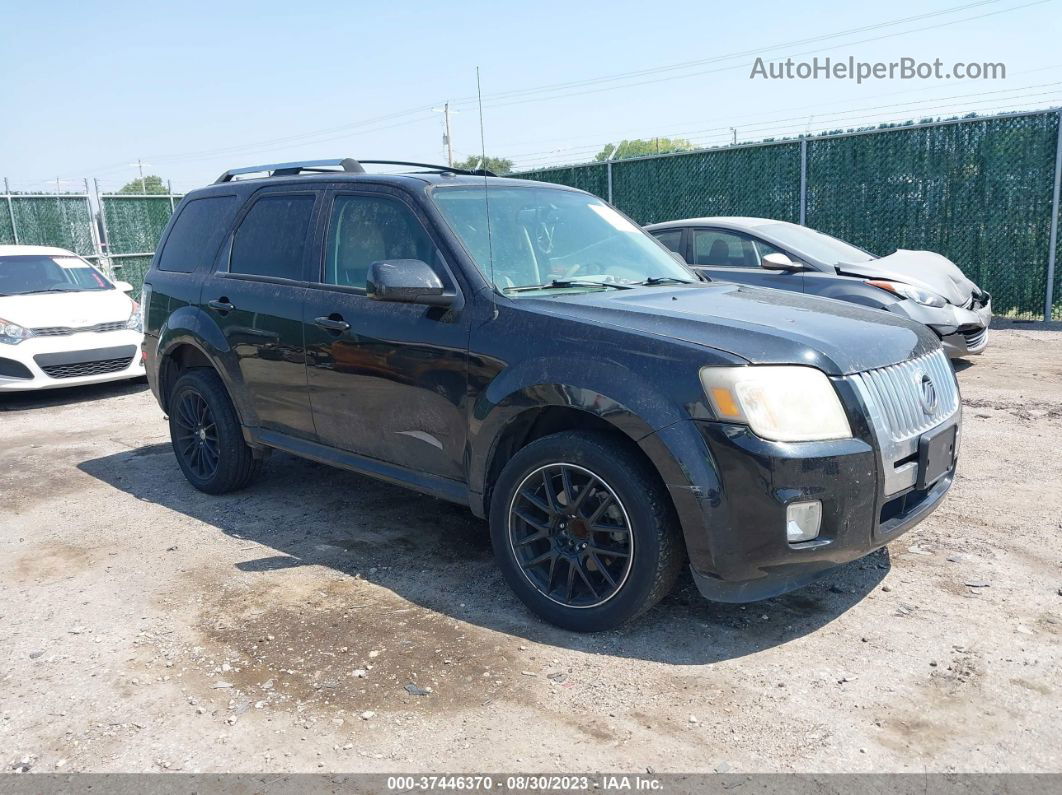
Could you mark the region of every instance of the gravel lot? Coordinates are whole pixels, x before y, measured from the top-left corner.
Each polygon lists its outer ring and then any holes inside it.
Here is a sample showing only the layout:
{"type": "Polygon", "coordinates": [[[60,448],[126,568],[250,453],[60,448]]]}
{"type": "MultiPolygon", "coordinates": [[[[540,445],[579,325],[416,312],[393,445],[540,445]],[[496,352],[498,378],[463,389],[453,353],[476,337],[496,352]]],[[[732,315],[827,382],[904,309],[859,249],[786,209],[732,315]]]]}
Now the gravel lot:
{"type": "Polygon", "coordinates": [[[485,524],[458,507],[284,455],[274,455],[260,480],[243,493],[217,498],[194,492],[177,469],[161,412],[142,383],[0,398],[0,640],[7,662],[0,674],[0,746],[4,768],[40,771],[645,771],[1061,771],[1062,749],[1062,330],[1017,325],[994,332],[987,354],[959,368],[965,408],[960,475],[942,509],[885,551],[841,568],[819,583],[784,597],[746,607],[705,604],[689,582],[639,621],[620,630],[588,638],[539,624],[510,594],[493,566],[485,524]]]}

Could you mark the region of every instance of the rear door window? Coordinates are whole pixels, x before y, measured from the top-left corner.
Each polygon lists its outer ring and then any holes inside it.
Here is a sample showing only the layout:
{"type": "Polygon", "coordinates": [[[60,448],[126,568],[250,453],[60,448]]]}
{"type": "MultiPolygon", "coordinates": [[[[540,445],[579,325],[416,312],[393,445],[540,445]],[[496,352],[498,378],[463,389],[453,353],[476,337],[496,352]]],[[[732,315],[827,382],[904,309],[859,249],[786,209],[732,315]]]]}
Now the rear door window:
{"type": "Polygon", "coordinates": [[[212,264],[222,241],[230,226],[236,210],[236,196],[218,196],[190,200],[181,209],[166,240],[158,262],[158,270],[191,274],[201,266],[212,264]]]}
{"type": "Polygon", "coordinates": [[[267,195],[257,200],[242,220],[234,236],[229,267],[229,272],[272,278],[299,280],[303,278],[305,253],[316,198],[314,194],[267,195]]]}

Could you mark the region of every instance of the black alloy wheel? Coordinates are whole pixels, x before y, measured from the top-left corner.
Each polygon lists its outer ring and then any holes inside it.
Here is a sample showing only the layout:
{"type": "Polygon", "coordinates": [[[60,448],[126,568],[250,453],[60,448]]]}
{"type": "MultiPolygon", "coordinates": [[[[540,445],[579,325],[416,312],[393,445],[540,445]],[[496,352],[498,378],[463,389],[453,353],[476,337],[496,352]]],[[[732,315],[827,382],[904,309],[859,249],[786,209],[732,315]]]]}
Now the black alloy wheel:
{"type": "Polygon", "coordinates": [[[173,409],[175,426],[174,443],[175,450],[196,477],[205,481],[213,477],[217,472],[220,459],[220,449],[216,425],[213,414],[206,400],[197,392],[189,390],[184,392],[173,409]]]}
{"type": "Polygon", "coordinates": [[[226,389],[218,374],[209,368],[195,368],[184,373],[176,381],[166,403],[168,412],[172,446],[179,465],[185,476],[196,489],[212,494],[222,494],[245,487],[261,469],[261,459],[246,442],[238,416],[226,389]]]}
{"type": "Polygon", "coordinates": [[[527,475],[516,491],[509,509],[509,540],[516,560],[528,581],[544,596],[566,607],[587,608],[604,604],[622,588],[629,574],[634,552],[634,539],[626,509],[610,485],[589,469],[569,463],[555,463],[540,467],[527,475]]]}

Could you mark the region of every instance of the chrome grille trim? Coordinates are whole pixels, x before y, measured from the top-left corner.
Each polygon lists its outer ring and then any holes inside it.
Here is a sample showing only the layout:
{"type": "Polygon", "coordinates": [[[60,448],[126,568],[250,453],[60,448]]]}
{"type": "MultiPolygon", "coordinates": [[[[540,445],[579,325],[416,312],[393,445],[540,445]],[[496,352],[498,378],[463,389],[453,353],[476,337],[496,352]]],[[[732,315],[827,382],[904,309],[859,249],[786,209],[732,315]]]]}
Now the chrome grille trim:
{"type": "Polygon", "coordinates": [[[854,374],[849,379],[865,406],[870,423],[878,440],[884,474],[884,492],[888,497],[914,485],[917,475],[917,461],[909,460],[918,452],[918,440],[923,433],[947,422],[959,422],[960,398],[956,378],[945,353],[940,349],[898,364],[854,374]],[[922,375],[928,376],[937,392],[937,404],[933,411],[926,413],[921,404],[922,375]]]}
{"type": "Polygon", "coordinates": [[[864,390],[882,411],[886,431],[892,441],[903,441],[919,435],[939,424],[957,410],[959,399],[957,383],[949,362],[941,349],[932,353],[891,366],[856,374],[853,379],[861,382],[864,390]],[[928,414],[921,405],[921,383],[923,375],[930,377],[937,394],[937,407],[928,414]]]}
{"type": "Polygon", "coordinates": [[[49,327],[35,328],[31,329],[33,336],[67,336],[79,333],[100,333],[123,330],[127,327],[127,321],[117,321],[113,322],[101,323],[90,326],[80,327],[49,327]]]}

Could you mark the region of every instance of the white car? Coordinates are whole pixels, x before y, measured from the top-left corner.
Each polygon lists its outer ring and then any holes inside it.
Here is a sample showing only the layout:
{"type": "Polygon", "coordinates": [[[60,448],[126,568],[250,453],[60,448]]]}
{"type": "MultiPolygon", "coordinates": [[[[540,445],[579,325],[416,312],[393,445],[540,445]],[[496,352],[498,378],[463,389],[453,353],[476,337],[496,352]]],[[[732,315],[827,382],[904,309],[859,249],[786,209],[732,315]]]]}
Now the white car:
{"type": "Polygon", "coordinates": [[[126,282],[111,282],[102,272],[77,255],[62,249],[42,246],[0,245],[0,392],[46,389],[133,378],[145,375],[141,350],[142,320],[139,306],[127,293],[134,289],[126,282]]]}

